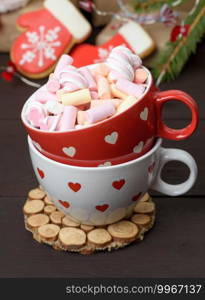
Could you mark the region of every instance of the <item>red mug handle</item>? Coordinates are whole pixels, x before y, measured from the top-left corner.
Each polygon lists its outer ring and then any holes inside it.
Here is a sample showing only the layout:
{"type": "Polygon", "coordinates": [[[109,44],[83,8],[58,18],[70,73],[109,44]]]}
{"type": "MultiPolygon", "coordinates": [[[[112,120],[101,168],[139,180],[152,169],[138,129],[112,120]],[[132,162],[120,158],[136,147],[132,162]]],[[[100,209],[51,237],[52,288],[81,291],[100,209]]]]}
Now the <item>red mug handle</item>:
{"type": "Polygon", "coordinates": [[[157,119],[157,129],[158,127],[157,134],[158,136],[164,138],[172,140],[181,140],[186,138],[190,136],[195,130],[198,124],[198,107],[194,99],[186,93],[182,91],[178,90],[169,90],[167,91],[157,92],[155,96],[155,100],[157,119]],[[192,118],[191,123],[184,128],[180,129],[173,129],[169,127],[163,122],[162,117],[162,113],[163,105],[167,102],[172,100],[182,101],[185,105],[187,105],[191,112],[192,116],[192,118]]]}

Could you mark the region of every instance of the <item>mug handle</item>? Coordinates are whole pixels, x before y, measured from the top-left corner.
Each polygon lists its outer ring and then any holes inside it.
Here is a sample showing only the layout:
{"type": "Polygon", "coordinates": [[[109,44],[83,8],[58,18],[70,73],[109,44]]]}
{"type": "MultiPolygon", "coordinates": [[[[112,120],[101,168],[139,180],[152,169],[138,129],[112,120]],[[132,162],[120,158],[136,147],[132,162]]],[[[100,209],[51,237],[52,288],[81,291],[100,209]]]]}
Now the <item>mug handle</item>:
{"type": "Polygon", "coordinates": [[[181,140],[186,138],[190,136],[195,130],[198,124],[198,107],[194,99],[186,93],[182,91],[178,90],[171,90],[167,91],[157,92],[155,96],[155,101],[157,120],[157,129],[158,127],[157,133],[159,137],[168,139],[173,140],[181,140]],[[184,128],[180,129],[173,129],[169,127],[163,122],[162,117],[162,113],[163,105],[167,102],[172,100],[182,101],[185,105],[187,105],[191,112],[192,116],[192,120],[190,124],[184,128]]]}
{"type": "Polygon", "coordinates": [[[151,188],[155,190],[170,196],[177,196],[181,195],[185,193],[192,188],[192,187],[196,180],[198,171],[196,163],[193,157],[187,152],[183,150],[177,149],[166,149],[161,147],[159,151],[159,165],[156,176],[152,185],[151,188]],[[190,171],[189,178],[184,182],[180,184],[172,185],[174,184],[169,184],[162,180],[161,176],[161,172],[165,164],[170,161],[178,161],[182,162],[186,165],[187,165],[190,171]]]}

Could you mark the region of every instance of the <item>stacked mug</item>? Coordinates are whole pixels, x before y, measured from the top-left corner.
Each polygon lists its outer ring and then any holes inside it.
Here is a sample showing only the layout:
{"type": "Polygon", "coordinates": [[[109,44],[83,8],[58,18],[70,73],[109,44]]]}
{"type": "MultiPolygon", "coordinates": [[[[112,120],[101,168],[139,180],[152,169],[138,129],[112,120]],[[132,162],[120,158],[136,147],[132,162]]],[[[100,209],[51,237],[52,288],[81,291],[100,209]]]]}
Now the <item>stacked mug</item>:
{"type": "MultiPolygon", "coordinates": [[[[148,74],[146,90],[138,101],[120,113],[90,126],[84,128],[65,131],[45,131],[31,126],[26,118],[26,112],[31,102],[35,100],[35,93],[28,99],[23,108],[21,117],[28,134],[28,144],[34,171],[39,183],[46,191],[57,208],[75,220],[88,225],[103,225],[115,222],[130,215],[137,202],[150,188],[171,196],[176,196],[186,193],[193,185],[197,176],[197,166],[191,155],[183,150],[175,149],[166,149],[161,146],[163,138],[173,140],[181,140],[189,137],[196,129],[198,122],[198,108],[192,97],[180,90],[159,91],[155,86],[150,71],[143,67],[148,74]],[[190,109],[192,117],[189,125],[182,129],[173,129],[166,126],[162,118],[162,112],[165,102],[176,100],[182,102],[190,109]],[[190,171],[189,178],[181,184],[173,185],[164,182],[161,176],[161,172],[166,162],[175,160],[180,161],[187,165],[190,171]]],[[[46,85],[39,90],[46,91],[46,85]]]]}

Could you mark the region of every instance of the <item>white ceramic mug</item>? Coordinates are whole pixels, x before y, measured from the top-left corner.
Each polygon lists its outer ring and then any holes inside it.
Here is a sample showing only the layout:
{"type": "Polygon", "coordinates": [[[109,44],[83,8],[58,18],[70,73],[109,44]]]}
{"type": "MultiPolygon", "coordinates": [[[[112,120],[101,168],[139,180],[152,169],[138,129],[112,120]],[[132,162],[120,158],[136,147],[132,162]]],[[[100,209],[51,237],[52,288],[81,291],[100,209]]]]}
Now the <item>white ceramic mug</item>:
{"type": "Polygon", "coordinates": [[[197,176],[197,167],[195,161],[191,155],[183,150],[175,149],[166,149],[161,147],[162,140],[158,138],[152,149],[140,158],[121,164],[112,166],[96,167],[79,167],[62,164],[54,161],[42,155],[33,145],[29,136],[28,141],[31,158],[34,170],[39,182],[48,193],[55,206],[66,214],[84,224],[97,225],[109,224],[118,221],[131,213],[134,206],[143,194],[147,192],[150,188],[170,196],[177,196],[185,193],[191,188],[195,181],[197,176]],[[161,172],[166,162],[175,160],[180,161],[187,165],[190,171],[189,177],[184,183],[173,185],[164,182],[161,177],[161,172]]]}

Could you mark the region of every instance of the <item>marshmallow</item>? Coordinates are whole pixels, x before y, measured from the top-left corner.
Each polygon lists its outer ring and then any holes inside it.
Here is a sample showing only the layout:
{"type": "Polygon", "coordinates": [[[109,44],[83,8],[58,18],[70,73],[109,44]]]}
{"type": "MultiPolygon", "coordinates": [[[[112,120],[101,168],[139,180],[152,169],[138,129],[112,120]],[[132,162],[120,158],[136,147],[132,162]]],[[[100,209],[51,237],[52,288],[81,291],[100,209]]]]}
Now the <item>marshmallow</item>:
{"type": "Polygon", "coordinates": [[[116,83],[116,88],[122,92],[128,95],[130,95],[134,96],[138,98],[139,97],[144,93],[145,89],[145,85],[141,84],[136,84],[125,79],[119,79],[116,83]]]}
{"type": "Polygon", "coordinates": [[[99,98],[103,99],[107,99],[111,98],[111,94],[110,87],[109,83],[107,79],[101,75],[97,75],[97,82],[98,92],[99,98]]]}
{"type": "Polygon", "coordinates": [[[90,104],[90,108],[93,108],[101,105],[107,103],[113,103],[116,109],[123,101],[124,100],[118,99],[108,99],[106,100],[92,100],[90,104]]]}
{"type": "Polygon", "coordinates": [[[113,84],[111,85],[110,86],[110,87],[112,95],[113,96],[117,98],[123,99],[125,100],[128,96],[128,95],[117,89],[115,85],[113,84]]]}
{"type": "Polygon", "coordinates": [[[96,91],[92,91],[90,92],[91,94],[92,99],[99,99],[98,93],[96,91]]]}
{"type": "Polygon", "coordinates": [[[100,63],[95,67],[96,68],[92,70],[92,73],[95,75],[93,76],[101,75],[105,77],[107,77],[109,72],[109,67],[104,63],[100,63]]]}
{"type": "Polygon", "coordinates": [[[72,64],[73,60],[71,56],[64,54],[63,54],[59,60],[56,66],[55,70],[53,74],[54,74],[54,76],[58,77],[59,73],[61,72],[63,68],[72,64]]]}
{"type": "Polygon", "coordinates": [[[117,114],[118,114],[126,110],[133,105],[138,101],[134,96],[128,96],[118,107],[116,113],[117,114]]]}
{"type": "Polygon", "coordinates": [[[55,78],[53,77],[55,76],[51,76],[51,79],[50,77],[46,85],[48,92],[52,93],[56,93],[60,88],[60,84],[58,80],[55,78]]]}
{"type": "Polygon", "coordinates": [[[112,84],[116,82],[117,79],[124,78],[123,73],[115,72],[117,71],[113,70],[111,71],[110,72],[108,78],[107,76],[109,83],[111,83],[112,84]]]}
{"type": "Polygon", "coordinates": [[[28,107],[26,110],[25,114],[26,118],[32,126],[36,127],[40,127],[40,121],[46,117],[46,112],[43,106],[40,102],[32,102],[28,107]]]}
{"type": "Polygon", "coordinates": [[[140,68],[138,69],[136,69],[135,74],[134,82],[140,84],[144,83],[147,79],[148,78],[148,74],[144,69],[140,68]]]}
{"type": "Polygon", "coordinates": [[[69,93],[68,93],[60,95],[60,98],[63,105],[73,105],[77,106],[82,104],[89,103],[91,101],[91,97],[89,89],[83,89],[75,92],[69,93]]]}
{"type": "Polygon", "coordinates": [[[77,121],[78,125],[82,125],[81,126],[85,124],[86,116],[86,115],[85,111],[78,111],[77,116],[77,121]]]}
{"type": "Polygon", "coordinates": [[[97,89],[97,85],[94,78],[93,78],[92,74],[88,68],[87,67],[83,67],[79,69],[80,73],[85,77],[88,83],[88,86],[91,91],[96,91],[97,89]]]}
{"type": "Polygon", "coordinates": [[[46,103],[48,101],[57,101],[57,96],[55,94],[51,93],[50,93],[47,91],[40,90],[36,92],[35,95],[35,100],[41,103],[46,103]]]}
{"type": "Polygon", "coordinates": [[[72,92],[77,90],[86,88],[88,87],[88,83],[86,79],[84,77],[79,71],[78,69],[73,66],[68,66],[60,71],[59,76],[59,81],[63,89],[69,92],[72,92]]]}
{"type": "Polygon", "coordinates": [[[85,124],[92,124],[105,119],[112,116],[115,112],[115,107],[113,103],[106,103],[96,107],[90,109],[86,111],[79,111],[78,114],[78,124],[82,125],[85,124]]]}
{"type": "Polygon", "coordinates": [[[45,105],[45,107],[48,112],[48,113],[52,114],[57,115],[62,113],[64,109],[64,106],[58,102],[56,101],[48,101],[45,105]]]}
{"type": "Polygon", "coordinates": [[[57,116],[48,116],[40,121],[40,128],[41,130],[50,131],[55,131],[57,127],[57,125],[59,121],[60,116],[59,115],[57,116]]]}
{"type": "Polygon", "coordinates": [[[59,89],[56,93],[58,103],[59,102],[61,102],[61,97],[62,95],[68,93],[63,89],[59,89]]]}
{"type": "Polygon", "coordinates": [[[77,114],[77,108],[73,106],[66,106],[63,113],[59,123],[58,126],[57,130],[62,131],[66,131],[70,129],[74,129],[75,127],[76,120],[77,114]]]}
{"type": "Polygon", "coordinates": [[[109,80],[113,81],[114,82],[120,78],[124,78],[130,81],[134,81],[134,71],[137,65],[139,67],[139,63],[137,64],[136,55],[135,55],[127,48],[123,46],[119,46],[114,48],[113,48],[109,55],[107,60],[107,64],[110,68],[110,72],[108,76],[109,80]]]}

